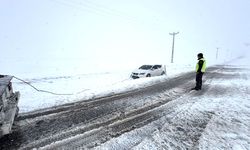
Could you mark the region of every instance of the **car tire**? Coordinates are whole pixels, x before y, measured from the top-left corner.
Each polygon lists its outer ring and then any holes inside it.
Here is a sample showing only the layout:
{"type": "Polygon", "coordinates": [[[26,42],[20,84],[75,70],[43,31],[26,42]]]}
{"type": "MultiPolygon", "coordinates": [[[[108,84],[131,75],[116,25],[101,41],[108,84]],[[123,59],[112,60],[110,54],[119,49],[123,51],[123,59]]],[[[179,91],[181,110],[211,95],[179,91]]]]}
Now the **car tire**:
{"type": "Polygon", "coordinates": [[[165,75],[165,74],[164,70],[161,74],[161,75],[165,75]]]}
{"type": "Polygon", "coordinates": [[[151,75],[149,74],[147,74],[146,77],[151,77],[151,75]]]}

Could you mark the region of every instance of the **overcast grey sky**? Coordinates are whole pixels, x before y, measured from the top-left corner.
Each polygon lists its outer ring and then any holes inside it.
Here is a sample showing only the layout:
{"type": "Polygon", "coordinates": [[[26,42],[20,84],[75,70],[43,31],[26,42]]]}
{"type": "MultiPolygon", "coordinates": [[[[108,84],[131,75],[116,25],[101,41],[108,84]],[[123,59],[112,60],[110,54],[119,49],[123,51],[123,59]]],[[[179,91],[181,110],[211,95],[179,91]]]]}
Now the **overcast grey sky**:
{"type": "MultiPolygon", "coordinates": [[[[32,63],[42,64],[49,61],[50,62],[63,60],[67,61],[74,60],[79,60],[83,66],[92,66],[98,68],[116,68],[121,67],[126,68],[146,63],[169,63],[171,59],[172,36],[169,35],[170,32],[180,32],[176,37],[174,63],[187,63],[195,61],[197,52],[203,52],[208,61],[214,62],[216,54],[216,47],[219,47],[219,59],[223,59],[236,56],[246,52],[250,47],[246,47],[250,42],[250,21],[249,17],[250,11],[250,0],[0,0],[0,62],[5,63],[7,59],[18,60],[28,60],[32,63]]],[[[12,67],[18,67],[17,64],[12,67]]]]}

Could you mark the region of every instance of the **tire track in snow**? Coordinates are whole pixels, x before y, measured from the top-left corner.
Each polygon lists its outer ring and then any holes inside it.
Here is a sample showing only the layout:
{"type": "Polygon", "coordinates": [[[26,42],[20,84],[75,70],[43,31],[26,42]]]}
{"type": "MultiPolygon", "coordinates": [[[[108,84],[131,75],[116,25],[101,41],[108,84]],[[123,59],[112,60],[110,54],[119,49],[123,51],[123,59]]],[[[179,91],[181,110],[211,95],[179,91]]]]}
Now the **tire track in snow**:
{"type": "MultiPolygon", "coordinates": [[[[145,125],[141,122],[145,119],[145,117],[149,117],[149,113],[148,115],[147,112],[150,111],[155,108],[159,107],[172,100],[173,98],[178,97],[182,94],[177,91],[174,91],[169,94],[169,92],[167,92],[161,100],[154,103],[150,103],[149,105],[144,106],[140,108],[136,108],[135,110],[126,111],[126,113],[124,114],[116,114],[109,119],[106,118],[106,120],[99,123],[92,124],[88,126],[80,126],[75,130],[69,130],[65,132],[52,137],[50,137],[47,139],[41,140],[37,142],[32,143],[25,146],[25,149],[29,149],[35,147],[39,147],[43,145],[48,145],[52,142],[49,141],[58,141],[63,140],[63,145],[64,147],[66,142],[67,144],[68,139],[66,138],[76,136],[79,136],[76,134],[85,134],[85,132],[93,130],[104,126],[108,126],[116,122],[120,122],[122,120],[129,120],[129,118],[133,118],[138,115],[146,113],[146,114],[144,118],[140,119],[141,118],[140,116],[136,118],[136,121],[139,121],[139,124],[145,125]],[[67,139],[65,140],[62,139],[67,139]]],[[[72,138],[77,142],[72,142],[72,139],[68,141],[71,141],[75,146],[79,139],[77,138],[72,138]]],[[[119,135],[119,134],[115,132],[115,133],[111,135],[119,135]]],[[[152,98],[147,100],[154,100],[155,97],[152,98]]],[[[127,128],[125,131],[124,131],[120,133],[127,132],[127,128]]],[[[81,143],[84,141],[80,139],[81,143]]],[[[155,119],[158,117],[152,117],[155,119]]],[[[129,130],[134,128],[132,127],[133,128],[129,128],[129,130]]],[[[88,135],[87,142],[89,137],[88,135]]],[[[182,91],[180,92],[184,92],[186,91],[182,91]]],[[[99,129],[98,132],[100,132],[99,129]]],[[[127,123],[126,121],[125,124],[127,123]]],[[[119,126],[121,125],[120,123],[119,126]]],[[[53,149],[55,148],[54,146],[53,149]]]]}
{"type": "MultiPolygon", "coordinates": [[[[157,118],[157,114],[150,114],[150,112],[174,99],[178,98],[188,91],[190,87],[189,81],[194,77],[193,73],[187,73],[176,78],[141,89],[129,92],[97,99],[84,101],[74,104],[63,105],[62,107],[53,108],[28,114],[19,120],[19,122],[31,121],[31,123],[25,123],[15,132],[9,136],[9,139],[16,139],[12,144],[8,143],[9,148],[30,148],[42,146],[57,142],[82,133],[76,130],[81,128],[83,124],[93,124],[93,126],[86,127],[81,130],[84,133],[95,131],[102,126],[108,126],[114,124],[118,121],[131,119],[135,117],[135,126],[140,127],[153,121],[153,120],[144,122],[136,117],[137,115],[140,119],[140,115],[145,114],[146,118],[152,116],[156,115],[156,119],[162,116],[159,115],[157,118]],[[151,101],[157,101],[154,103],[150,103],[146,106],[143,102],[135,108],[131,107],[132,102],[137,102],[139,97],[139,101],[145,100],[145,97],[153,97],[146,100],[151,101]],[[122,107],[123,101],[127,101],[131,102],[129,106],[130,109],[126,109],[126,105],[122,107]],[[165,98],[151,96],[165,92],[165,98]],[[87,120],[85,117],[79,118],[82,114],[86,114],[87,120]],[[175,91],[174,89],[180,89],[179,86],[183,90],[179,91],[175,91]],[[173,89],[173,94],[166,91],[173,89]],[[116,101],[121,104],[114,105],[116,101]],[[72,122],[77,122],[72,127],[72,122]],[[96,113],[98,109],[103,111],[96,113]],[[53,135],[59,135],[54,139],[53,135]],[[126,115],[121,115],[124,111],[126,115]],[[120,108],[124,109],[123,111],[119,110],[120,108]],[[186,83],[185,87],[182,83],[186,83]],[[166,96],[170,98],[166,100],[166,96]],[[92,117],[94,113],[96,117],[92,117]],[[95,123],[99,121],[99,125],[95,123]],[[40,134],[42,130],[44,134],[40,134]],[[114,120],[109,121],[110,118],[114,120]]],[[[129,128],[119,134],[133,130],[133,127],[126,127],[129,128]]],[[[0,139],[1,143],[7,142],[4,140],[0,139]]],[[[4,149],[4,144],[0,147],[4,149]]],[[[155,112],[157,112],[161,114],[160,110],[155,112]]],[[[105,142],[104,139],[101,143],[105,142]]]]}
{"type": "MultiPolygon", "coordinates": [[[[57,149],[64,148],[65,150],[65,146],[68,146],[68,149],[81,148],[90,148],[95,147],[97,143],[101,143],[106,141],[113,137],[119,136],[121,134],[135,129],[143,126],[149,123],[162,117],[163,113],[165,109],[161,109],[161,112],[157,111],[155,116],[152,116],[152,114],[147,114],[147,111],[144,107],[143,110],[144,111],[146,110],[145,114],[146,112],[145,118],[140,116],[137,117],[132,122],[128,121],[124,122],[124,124],[120,124],[119,122],[117,126],[111,126],[110,128],[109,124],[106,128],[112,129],[112,130],[102,131],[105,129],[101,128],[100,130],[103,130],[101,131],[97,130],[96,132],[92,133],[93,132],[89,133],[92,135],[87,135],[83,134],[78,137],[69,140],[67,139],[54,145],[50,145],[45,148],[53,149],[57,149]],[[137,125],[136,121],[140,121],[138,123],[142,125],[137,125]],[[154,119],[149,119],[151,118],[150,115],[154,119]],[[110,133],[112,133],[112,136],[110,136],[110,133]],[[101,138],[101,141],[97,140],[101,138]],[[149,121],[147,123],[147,120],[151,120],[149,121]],[[82,140],[82,139],[86,139],[87,140],[82,140]],[[115,133],[112,132],[116,131],[115,132],[115,133]],[[95,142],[92,141],[94,140],[95,142]],[[66,145],[64,144],[67,143],[66,145]]],[[[168,101],[164,102],[162,100],[159,104],[155,104],[158,106],[154,107],[154,105],[150,105],[149,108],[153,108],[154,109],[148,109],[148,111],[151,111],[167,103],[168,101]]],[[[206,124],[211,117],[203,117],[205,118],[209,118],[203,122],[200,126],[204,129],[206,125],[206,124]]],[[[135,117],[137,113],[138,115],[144,113],[139,111],[141,110],[137,110],[132,117],[135,117]]],[[[201,133],[199,134],[194,136],[193,139],[197,141],[198,141],[199,137],[200,137],[201,133]]],[[[186,108],[188,109],[182,110],[177,114],[175,115],[177,116],[182,113],[189,109],[190,108],[186,108]]],[[[190,83],[187,83],[183,88],[188,87],[190,83]]],[[[176,99],[172,95],[171,99],[172,98],[176,99]]],[[[187,89],[186,91],[181,94],[188,92],[187,91],[187,89]]],[[[190,104],[191,108],[193,104],[190,104]]],[[[125,117],[125,121],[126,119],[128,117],[125,117]]],[[[188,95],[190,94],[189,92],[188,95]]]]}

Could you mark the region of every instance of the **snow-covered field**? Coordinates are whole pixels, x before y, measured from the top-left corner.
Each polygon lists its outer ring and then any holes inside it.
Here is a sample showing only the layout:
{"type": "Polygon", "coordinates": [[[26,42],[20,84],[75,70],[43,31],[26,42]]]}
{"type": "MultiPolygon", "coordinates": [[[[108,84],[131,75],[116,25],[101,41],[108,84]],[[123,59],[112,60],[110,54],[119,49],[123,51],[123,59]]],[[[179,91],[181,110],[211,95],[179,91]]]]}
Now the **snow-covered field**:
{"type": "MultiPolygon", "coordinates": [[[[140,79],[134,80],[129,77],[133,69],[129,70],[116,71],[99,73],[76,74],[64,75],[53,75],[57,73],[48,73],[48,75],[41,77],[42,74],[32,73],[27,74],[27,77],[21,74],[21,78],[36,88],[40,90],[44,90],[56,94],[52,94],[44,92],[39,92],[27,84],[21,81],[14,79],[13,82],[13,86],[15,91],[20,91],[21,97],[18,105],[19,105],[20,112],[26,112],[38,109],[59,105],[67,103],[99,97],[101,97],[122,92],[131,90],[142,87],[162,81],[184,72],[190,71],[194,71],[194,65],[186,64],[188,65],[182,65],[170,64],[166,66],[167,68],[167,76],[163,76],[147,78],[140,79]]],[[[63,73],[69,74],[68,70],[63,73]]]]}
{"type": "MultiPolygon", "coordinates": [[[[159,109],[166,110],[161,117],[139,128],[134,129],[112,138],[94,148],[95,149],[162,149],[222,149],[245,150],[250,149],[250,88],[250,83],[249,79],[250,73],[250,66],[248,62],[248,58],[241,58],[243,59],[234,60],[218,67],[219,69],[206,73],[211,75],[208,79],[204,75],[204,90],[187,92],[182,96],[154,109],[159,109]]],[[[13,84],[14,89],[21,92],[21,98],[19,104],[20,112],[27,112],[43,108],[84,100],[111,95],[136,89],[158,83],[167,80],[171,80],[171,78],[186,72],[194,71],[194,65],[175,65],[167,65],[167,76],[163,76],[139,79],[135,80],[129,78],[130,74],[132,70],[100,73],[84,74],[68,74],[63,76],[57,75],[49,75],[43,76],[36,74],[29,74],[26,78],[20,74],[21,78],[39,89],[57,93],[53,94],[44,92],[39,92],[28,85],[18,80],[14,79],[13,84]]]]}

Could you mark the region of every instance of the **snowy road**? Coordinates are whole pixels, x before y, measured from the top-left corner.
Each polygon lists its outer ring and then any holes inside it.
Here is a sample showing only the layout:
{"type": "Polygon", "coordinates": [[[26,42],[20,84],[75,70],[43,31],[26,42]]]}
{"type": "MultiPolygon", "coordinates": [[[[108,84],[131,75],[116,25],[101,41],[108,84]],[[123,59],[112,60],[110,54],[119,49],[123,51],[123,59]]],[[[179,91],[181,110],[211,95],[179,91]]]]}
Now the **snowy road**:
{"type": "Polygon", "coordinates": [[[181,149],[248,149],[250,146],[250,111],[249,94],[250,92],[248,79],[250,72],[249,68],[241,68],[233,66],[218,66],[209,68],[204,78],[204,85],[202,91],[192,91],[188,90],[194,85],[194,73],[187,73],[169,80],[143,88],[125,93],[97,99],[64,105],[59,107],[50,108],[40,111],[25,114],[18,118],[16,130],[12,134],[0,139],[0,149],[30,149],[39,147],[43,149],[72,149],[76,148],[83,149],[181,149]]]}

